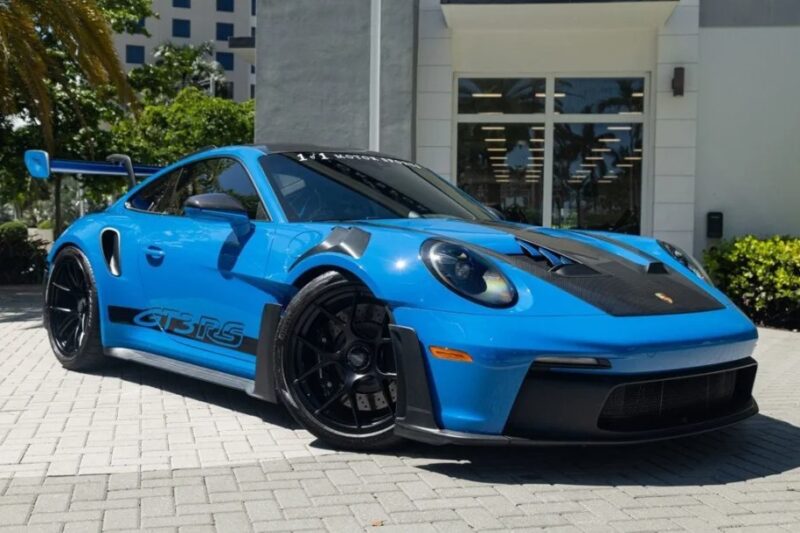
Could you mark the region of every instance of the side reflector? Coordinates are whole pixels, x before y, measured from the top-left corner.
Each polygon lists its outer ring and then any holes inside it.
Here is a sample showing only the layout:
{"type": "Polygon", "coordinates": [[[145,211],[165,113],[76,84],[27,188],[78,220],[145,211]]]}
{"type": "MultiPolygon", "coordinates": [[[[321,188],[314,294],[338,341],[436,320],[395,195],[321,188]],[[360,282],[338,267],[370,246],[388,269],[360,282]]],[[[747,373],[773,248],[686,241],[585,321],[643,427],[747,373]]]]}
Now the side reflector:
{"type": "Polygon", "coordinates": [[[534,366],[538,368],[558,367],[587,368],[611,368],[611,364],[607,359],[590,357],[563,357],[544,356],[535,358],[534,366]]]}
{"type": "Polygon", "coordinates": [[[465,352],[453,349],[441,347],[431,346],[429,349],[434,357],[441,359],[455,361],[466,362],[471,363],[473,360],[469,354],[465,352]]]}

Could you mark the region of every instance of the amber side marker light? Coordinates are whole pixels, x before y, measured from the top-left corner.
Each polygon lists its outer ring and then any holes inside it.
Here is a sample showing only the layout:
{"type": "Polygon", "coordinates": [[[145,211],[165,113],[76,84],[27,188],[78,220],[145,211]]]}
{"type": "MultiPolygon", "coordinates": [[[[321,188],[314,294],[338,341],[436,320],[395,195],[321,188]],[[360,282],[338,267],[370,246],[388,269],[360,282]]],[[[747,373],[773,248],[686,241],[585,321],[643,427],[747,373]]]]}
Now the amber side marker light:
{"type": "Polygon", "coordinates": [[[467,353],[459,350],[441,347],[431,346],[430,350],[434,357],[441,359],[454,361],[467,362],[472,362],[473,360],[471,356],[467,353]]]}

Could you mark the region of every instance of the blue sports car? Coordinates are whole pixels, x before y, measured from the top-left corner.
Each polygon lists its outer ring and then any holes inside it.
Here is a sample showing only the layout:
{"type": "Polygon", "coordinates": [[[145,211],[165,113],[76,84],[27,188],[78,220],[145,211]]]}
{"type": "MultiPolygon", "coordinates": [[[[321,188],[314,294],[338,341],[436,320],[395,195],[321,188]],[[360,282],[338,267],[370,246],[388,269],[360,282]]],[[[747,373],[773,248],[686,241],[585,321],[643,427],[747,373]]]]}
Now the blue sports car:
{"type": "Polygon", "coordinates": [[[758,333],[751,322],[712,284],[699,264],[679,248],[652,238],[610,233],[555,229],[505,222],[497,214],[419,164],[376,153],[305,146],[268,145],[214,148],[195,153],[166,168],[135,167],[122,155],[109,164],[50,160],[45,152],[29,151],[25,156],[31,174],[44,178],[52,172],[127,175],[135,186],[107,210],[78,219],[54,244],[48,258],[44,318],[54,353],[64,367],[76,370],[92,369],[111,357],[134,361],[241,390],[269,402],[281,402],[308,431],[339,448],[370,449],[391,446],[405,438],[426,442],[492,445],[628,443],[692,434],[732,424],[758,412],[752,393],[757,364],[751,357],[758,333]],[[136,185],[135,175],[150,177],[136,185]]]}

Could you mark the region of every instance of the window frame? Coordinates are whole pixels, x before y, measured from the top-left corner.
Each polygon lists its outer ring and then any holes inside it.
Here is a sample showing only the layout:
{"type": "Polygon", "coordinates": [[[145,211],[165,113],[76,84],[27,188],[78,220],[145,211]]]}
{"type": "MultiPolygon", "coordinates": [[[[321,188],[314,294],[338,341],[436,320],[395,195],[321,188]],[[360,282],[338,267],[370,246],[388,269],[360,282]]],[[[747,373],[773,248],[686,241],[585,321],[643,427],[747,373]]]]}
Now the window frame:
{"type": "Polygon", "coordinates": [[[229,13],[235,12],[235,0],[216,0],[216,12],[229,13]],[[228,4],[229,1],[230,9],[222,9],[220,6],[223,4],[228,4]]]}
{"type": "Polygon", "coordinates": [[[463,123],[532,123],[539,122],[545,125],[545,153],[543,181],[542,227],[552,227],[553,215],[553,186],[554,124],[559,123],[641,123],[644,129],[642,147],[642,165],[640,211],[640,235],[651,235],[653,230],[654,192],[654,140],[655,117],[653,105],[656,94],[650,73],[641,71],[555,72],[467,72],[453,72],[452,86],[451,113],[454,118],[451,122],[451,152],[450,157],[452,182],[458,185],[458,124],[463,123]],[[642,115],[618,114],[555,114],[555,81],[559,78],[644,78],[644,95],[642,115]],[[458,94],[459,80],[463,78],[544,78],[546,82],[545,113],[523,114],[458,114],[458,94]]]}
{"type": "Polygon", "coordinates": [[[131,65],[142,65],[146,63],[146,56],[147,54],[146,47],[142,45],[126,44],[125,49],[125,63],[131,65]],[[142,58],[140,62],[136,62],[130,61],[130,52],[136,49],[137,55],[140,50],[142,58]]]}
{"type": "MultiPolygon", "coordinates": [[[[215,156],[202,157],[174,166],[166,168],[152,182],[164,179],[169,175],[179,170],[182,171],[188,167],[206,161],[217,159],[230,159],[235,161],[243,167],[249,179],[251,184],[255,190],[266,218],[265,220],[251,219],[250,223],[258,223],[273,222],[274,218],[270,212],[262,194],[257,185],[252,173],[248,167],[240,157],[232,155],[213,155],[215,156]]],[[[156,212],[135,208],[130,203],[130,199],[141,191],[145,186],[143,181],[141,187],[137,186],[137,189],[127,198],[123,204],[126,210],[151,215],[180,218],[183,219],[188,218],[184,215],[178,215],[167,213],[156,212]]]]}
{"type": "Polygon", "coordinates": [[[222,67],[225,72],[234,72],[236,64],[235,59],[235,55],[233,52],[219,51],[215,51],[215,60],[222,67]],[[221,57],[230,58],[230,67],[232,68],[227,68],[221,59],[221,57]]]}
{"type": "Polygon", "coordinates": [[[172,29],[171,35],[173,38],[186,39],[190,39],[192,31],[190,19],[172,18],[172,29]],[[175,33],[179,28],[187,30],[185,35],[179,35],[175,33]]]}
{"type": "Polygon", "coordinates": [[[233,22],[217,21],[215,24],[215,40],[219,42],[223,42],[227,43],[229,38],[235,34],[235,26],[233,22]],[[229,37],[220,38],[220,28],[230,29],[229,37]]]}

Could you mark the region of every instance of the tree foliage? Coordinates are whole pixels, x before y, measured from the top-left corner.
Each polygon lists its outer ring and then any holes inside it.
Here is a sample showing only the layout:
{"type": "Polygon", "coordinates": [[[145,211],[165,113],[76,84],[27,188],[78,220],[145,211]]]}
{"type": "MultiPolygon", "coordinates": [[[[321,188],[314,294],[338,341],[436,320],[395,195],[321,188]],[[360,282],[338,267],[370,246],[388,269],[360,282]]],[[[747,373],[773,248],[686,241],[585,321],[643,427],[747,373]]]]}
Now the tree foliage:
{"type": "Polygon", "coordinates": [[[112,130],[114,150],[127,153],[137,162],[156,164],[169,164],[187,154],[210,145],[220,146],[253,142],[254,108],[253,101],[240,103],[210,96],[196,88],[190,87],[180,91],[172,102],[146,105],[138,117],[130,117],[115,124],[112,130]]]}
{"type": "MultiPolygon", "coordinates": [[[[79,75],[93,87],[111,84],[123,102],[132,102],[134,97],[114,48],[111,29],[106,14],[95,0],[16,0],[0,4],[0,110],[5,113],[21,113],[31,119],[35,119],[41,126],[43,142],[49,150],[55,146],[53,119],[53,98],[50,90],[53,85],[66,82],[63,57],[68,58],[79,75]],[[63,58],[53,57],[53,52],[59,52],[63,58]]],[[[134,0],[107,0],[106,3],[115,9],[117,24],[125,26],[127,22],[121,11],[124,4],[134,0]]]]}
{"type": "Polygon", "coordinates": [[[221,68],[213,59],[213,45],[209,43],[181,46],[166,42],[155,49],[153,62],[134,69],[129,74],[131,86],[149,103],[163,103],[174,99],[182,89],[189,87],[203,88],[224,80],[224,74],[221,68]]]}
{"type": "Polygon", "coordinates": [[[79,186],[74,179],[54,175],[48,183],[30,179],[23,165],[23,151],[42,146],[55,158],[102,160],[112,152],[128,152],[136,162],[169,163],[204,146],[251,142],[253,134],[253,106],[210,97],[204,94],[212,82],[224,81],[224,73],[213,60],[213,47],[210,43],[197,46],[177,46],[166,42],[155,50],[153,63],[134,69],[128,77],[122,72],[111,39],[111,32],[146,33],[140,21],[154,15],[149,0],[0,0],[0,200],[0,204],[14,205],[14,216],[34,225],[51,216],[55,206],[54,228],[57,234],[62,226],[62,204],[68,220],[77,215],[76,195],[79,187],[91,207],[100,208],[125,189],[126,180],[100,176],[83,176],[79,186]],[[125,105],[136,101],[143,103],[136,106],[125,105]]]}
{"type": "Polygon", "coordinates": [[[767,239],[760,239],[753,236],[745,236],[720,243],[704,253],[705,266],[718,288],[724,292],[749,316],[759,324],[800,329],[800,238],[774,236],[767,239]]]}
{"type": "Polygon", "coordinates": [[[97,0],[98,7],[102,10],[105,16],[114,32],[118,33],[139,34],[150,35],[141,23],[145,19],[155,15],[152,9],[152,0],[97,0]]]}

